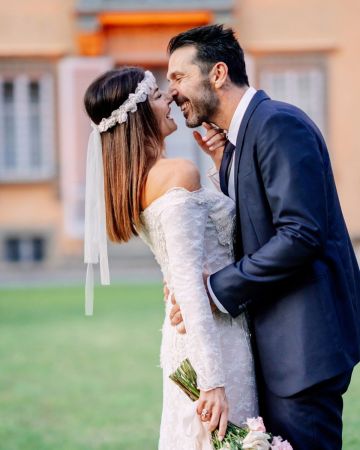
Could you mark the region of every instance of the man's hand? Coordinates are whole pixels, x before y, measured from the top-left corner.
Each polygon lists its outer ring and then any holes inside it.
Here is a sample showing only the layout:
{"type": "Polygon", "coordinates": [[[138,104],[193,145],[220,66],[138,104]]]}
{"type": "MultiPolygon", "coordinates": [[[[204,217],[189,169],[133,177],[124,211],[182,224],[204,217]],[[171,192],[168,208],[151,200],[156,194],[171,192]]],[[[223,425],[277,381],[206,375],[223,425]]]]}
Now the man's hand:
{"type": "Polygon", "coordinates": [[[171,296],[171,301],[173,305],[170,312],[170,317],[171,325],[176,326],[176,328],[179,334],[185,334],[186,332],[185,323],[184,325],[183,318],[181,312],[180,307],[176,302],[174,295],[171,296]]]}
{"type": "MultiPolygon", "coordinates": [[[[171,302],[173,306],[170,312],[170,320],[172,325],[176,327],[179,334],[185,334],[186,332],[185,326],[183,320],[181,313],[180,307],[176,302],[174,295],[171,295],[171,302]]],[[[163,283],[163,287],[164,301],[166,302],[169,300],[170,290],[168,289],[166,281],[164,279],[163,283]]]]}
{"type": "Polygon", "coordinates": [[[206,134],[203,136],[197,131],[193,131],[193,136],[200,147],[205,153],[211,157],[218,171],[219,170],[226,142],[226,136],[224,130],[217,128],[210,124],[203,122],[202,125],[206,130],[206,134]]]}
{"type": "Polygon", "coordinates": [[[170,292],[167,286],[167,284],[165,280],[163,280],[163,290],[164,298],[164,302],[166,302],[169,296],[170,292]]]}

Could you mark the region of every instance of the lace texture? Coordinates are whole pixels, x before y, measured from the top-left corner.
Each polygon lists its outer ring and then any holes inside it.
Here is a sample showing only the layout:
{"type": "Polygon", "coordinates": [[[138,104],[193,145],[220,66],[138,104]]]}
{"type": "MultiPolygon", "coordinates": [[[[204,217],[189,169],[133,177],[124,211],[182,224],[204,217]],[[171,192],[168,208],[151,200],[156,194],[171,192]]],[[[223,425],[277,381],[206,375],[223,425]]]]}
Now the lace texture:
{"type": "Polygon", "coordinates": [[[233,261],[234,204],[232,200],[218,192],[203,188],[192,193],[182,188],[174,188],[152,203],[142,214],[143,227],[140,232],[140,236],[150,247],[160,267],[171,293],[174,293],[181,309],[187,331],[186,335],[180,335],[170,323],[169,316],[172,302],[166,302],[165,317],[162,329],[162,340],[160,358],[163,371],[163,408],[160,432],[159,450],[197,450],[195,442],[184,430],[182,411],[186,409],[190,401],[185,395],[169,378],[169,374],[174,371],[185,358],[189,358],[198,375],[198,387],[203,390],[209,390],[224,385],[230,406],[229,419],[238,424],[258,414],[254,369],[247,324],[244,315],[232,320],[230,315],[224,314],[219,311],[212,313],[203,282],[203,271],[213,273],[233,261]]]}

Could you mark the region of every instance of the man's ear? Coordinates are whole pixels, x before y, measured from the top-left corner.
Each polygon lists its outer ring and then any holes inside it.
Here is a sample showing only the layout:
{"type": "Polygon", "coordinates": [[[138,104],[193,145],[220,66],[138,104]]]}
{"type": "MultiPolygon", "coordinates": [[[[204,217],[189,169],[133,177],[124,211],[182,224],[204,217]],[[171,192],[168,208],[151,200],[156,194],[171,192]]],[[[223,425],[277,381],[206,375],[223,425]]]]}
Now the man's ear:
{"type": "Polygon", "coordinates": [[[228,69],[227,65],[223,62],[217,62],[213,67],[210,74],[210,78],[211,82],[215,89],[219,89],[223,87],[227,79],[228,75],[228,69]]]}

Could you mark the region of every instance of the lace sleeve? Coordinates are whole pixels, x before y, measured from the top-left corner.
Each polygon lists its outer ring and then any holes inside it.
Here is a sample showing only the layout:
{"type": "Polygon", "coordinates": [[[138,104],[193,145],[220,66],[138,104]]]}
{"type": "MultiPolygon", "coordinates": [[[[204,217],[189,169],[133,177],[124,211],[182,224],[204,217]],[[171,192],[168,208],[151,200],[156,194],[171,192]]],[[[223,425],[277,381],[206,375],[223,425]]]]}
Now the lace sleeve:
{"type": "Polygon", "coordinates": [[[161,223],[164,233],[169,263],[169,285],[174,294],[181,309],[188,336],[188,356],[198,375],[198,388],[205,391],[225,385],[219,338],[203,280],[204,244],[204,235],[208,213],[208,206],[201,196],[201,191],[189,192],[184,189],[178,191],[176,196],[172,196],[170,205],[169,202],[161,213],[161,223]]]}

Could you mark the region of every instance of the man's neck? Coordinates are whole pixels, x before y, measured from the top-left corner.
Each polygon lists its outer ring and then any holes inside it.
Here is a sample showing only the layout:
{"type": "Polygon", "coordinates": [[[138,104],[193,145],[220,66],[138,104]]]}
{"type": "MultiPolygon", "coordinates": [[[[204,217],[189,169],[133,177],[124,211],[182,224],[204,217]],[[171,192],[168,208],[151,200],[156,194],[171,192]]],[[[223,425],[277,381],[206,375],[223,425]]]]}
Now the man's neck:
{"type": "Polygon", "coordinates": [[[249,87],[247,86],[239,87],[233,84],[225,90],[219,94],[219,98],[220,102],[218,110],[212,121],[215,124],[222,129],[228,130],[236,109],[238,105],[245,93],[249,87]]]}

